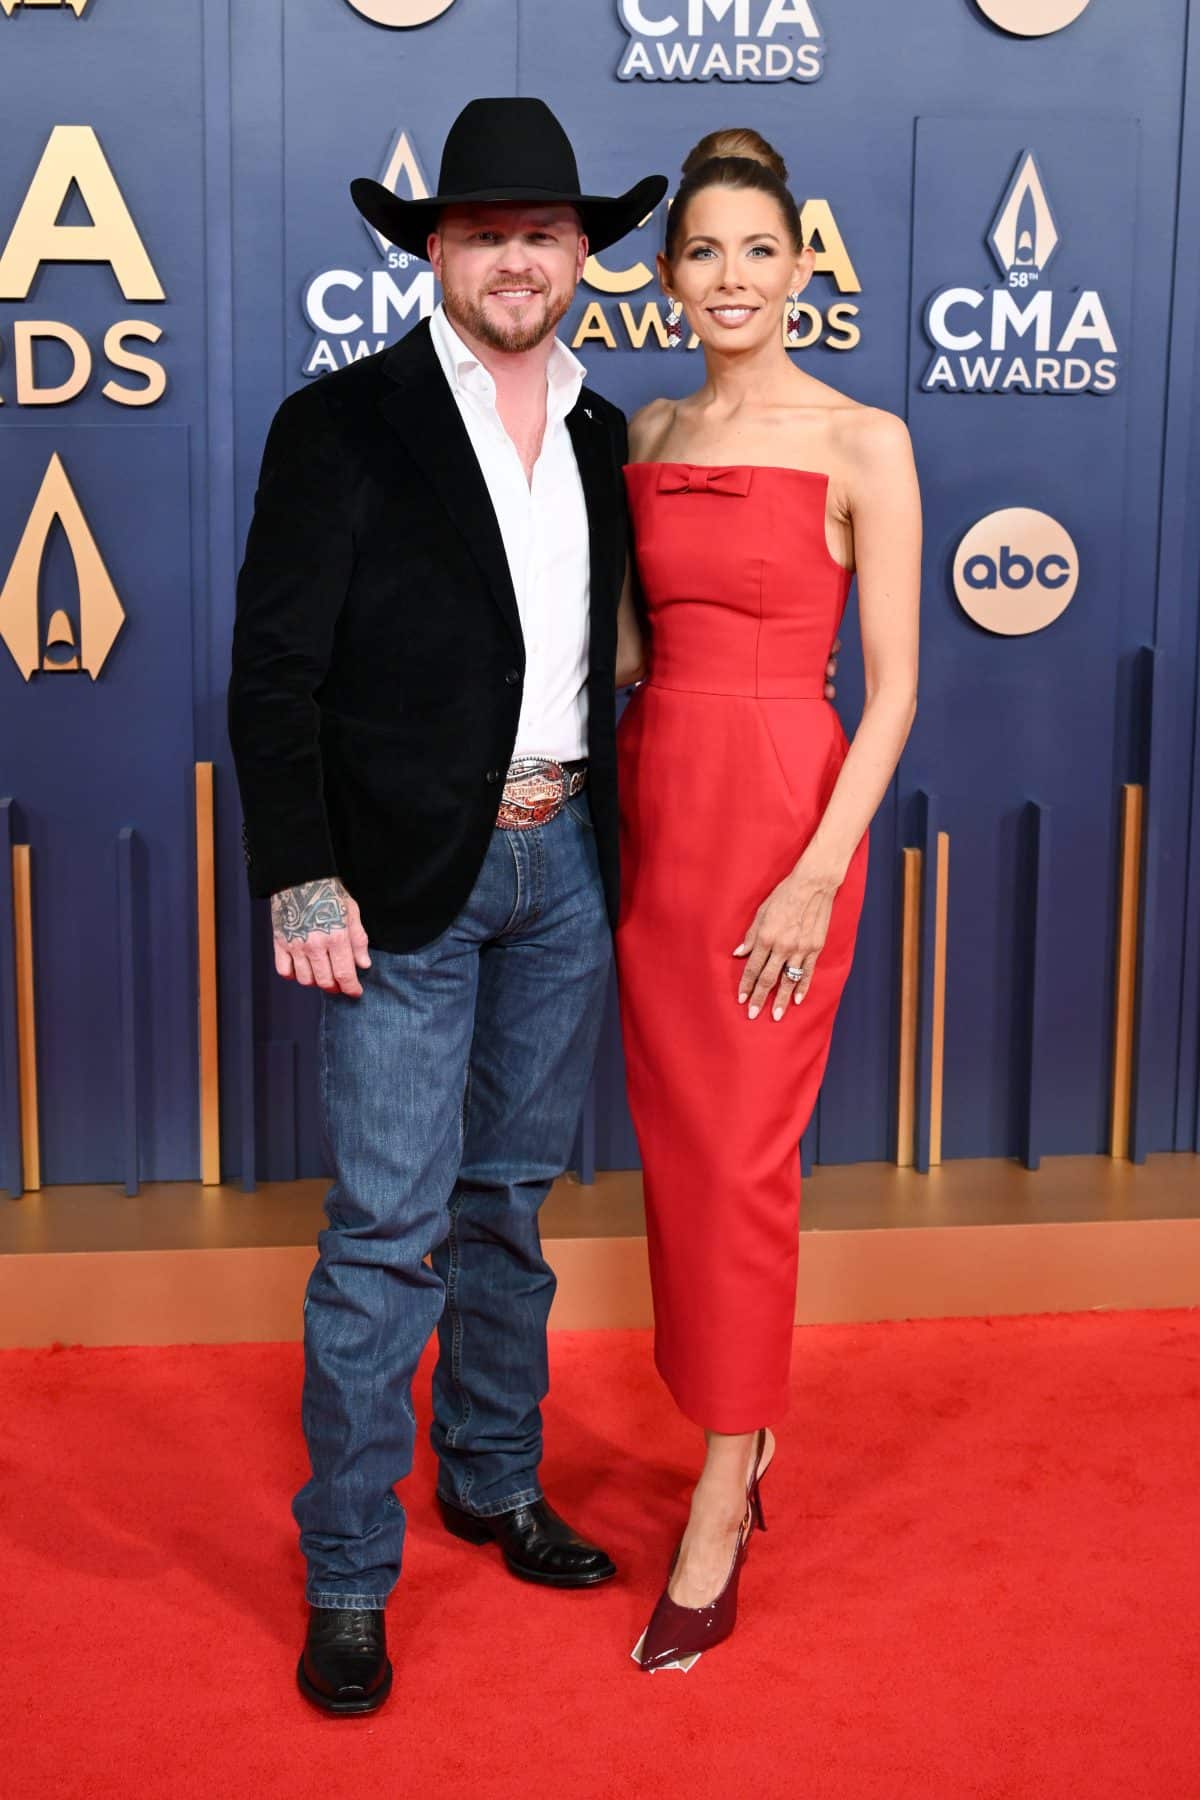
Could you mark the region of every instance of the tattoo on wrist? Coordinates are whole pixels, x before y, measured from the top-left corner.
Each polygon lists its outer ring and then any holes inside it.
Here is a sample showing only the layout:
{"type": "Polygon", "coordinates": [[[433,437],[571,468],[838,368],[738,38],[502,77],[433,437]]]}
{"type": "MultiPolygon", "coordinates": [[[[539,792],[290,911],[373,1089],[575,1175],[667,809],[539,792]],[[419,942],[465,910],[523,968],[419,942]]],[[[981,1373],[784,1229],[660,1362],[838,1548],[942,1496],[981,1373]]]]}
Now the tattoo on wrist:
{"type": "Polygon", "coordinates": [[[314,932],[332,932],[345,926],[347,917],[345,889],[336,877],[303,883],[277,893],[270,899],[274,934],[288,943],[314,932]]]}

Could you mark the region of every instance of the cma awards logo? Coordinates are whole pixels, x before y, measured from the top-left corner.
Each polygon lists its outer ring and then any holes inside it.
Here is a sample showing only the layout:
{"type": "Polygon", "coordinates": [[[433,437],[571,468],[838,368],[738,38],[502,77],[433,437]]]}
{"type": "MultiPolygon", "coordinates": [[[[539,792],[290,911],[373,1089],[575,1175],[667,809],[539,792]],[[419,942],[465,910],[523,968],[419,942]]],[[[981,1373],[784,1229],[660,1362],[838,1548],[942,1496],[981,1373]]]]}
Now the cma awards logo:
{"type": "MultiPolygon", "coordinates": [[[[366,270],[343,267],[325,269],[307,278],[300,303],[314,335],[301,365],[303,374],[311,377],[345,366],[385,348],[394,324],[430,316],[436,304],[435,279],[431,268],[391,244],[365,220],[361,221],[383,265],[366,270]]],[[[395,140],[379,180],[394,193],[403,181],[413,199],[426,199],[430,191],[416,153],[406,133],[401,131],[395,140]]]]}
{"type": "Polygon", "coordinates": [[[17,9],[54,8],[70,10],[77,18],[81,16],[89,4],[91,0],[0,0],[0,9],[8,16],[12,16],[17,9]]]}
{"type": "Polygon", "coordinates": [[[1004,279],[1001,286],[985,291],[968,286],[951,286],[938,291],[926,305],[923,329],[936,351],[921,380],[924,391],[1071,394],[1112,392],[1117,386],[1120,367],[1117,343],[1099,292],[1089,287],[1057,293],[1042,280],[1062,241],[1033,150],[1022,154],[986,241],[1004,279]]]}
{"type": "Polygon", "coordinates": [[[0,635],[27,682],[36,673],[85,671],[96,680],[125,621],[125,612],[58,453],[51,458],[0,594],[0,635]],[[78,631],[65,609],[52,612],[43,640],[40,628],[39,591],[42,565],[48,540],[55,524],[60,524],[74,562],[78,586],[80,619],[78,631]]]}
{"type": "Polygon", "coordinates": [[[953,582],[958,601],[968,615],[985,630],[1002,635],[1026,635],[1045,628],[1064,612],[1075,594],[1079,576],[1079,559],[1075,544],[1066,529],[1051,516],[1035,509],[1007,508],[991,514],[971,527],[958,545],[953,566],[953,582]]]}
{"type": "Polygon", "coordinates": [[[674,81],[784,81],[815,82],[824,71],[825,39],[810,0],[617,0],[618,16],[630,39],[616,70],[621,80],[674,81]]]}

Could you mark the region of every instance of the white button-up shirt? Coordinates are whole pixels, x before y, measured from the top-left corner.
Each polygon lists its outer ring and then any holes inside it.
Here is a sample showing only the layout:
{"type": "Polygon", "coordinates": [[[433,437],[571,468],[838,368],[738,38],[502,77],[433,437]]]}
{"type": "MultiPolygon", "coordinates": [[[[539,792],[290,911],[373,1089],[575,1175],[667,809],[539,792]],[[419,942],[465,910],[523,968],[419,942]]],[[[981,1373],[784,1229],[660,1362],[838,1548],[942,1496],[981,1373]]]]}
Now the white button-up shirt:
{"type": "Polygon", "coordinates": [[[455,331],[439,303],[431,318],[432,341],[484,476],[501,531],[524,637],[526,670],[514,757],[536,755],[566,762],[586,755],[590,564],[589,528],[581,479],[565,420],[577,402],[585,375],[584,365],[557,339],[547,366],[547,421],[542,446],[530,480],[497,411],[495,380],[455,331]]]}

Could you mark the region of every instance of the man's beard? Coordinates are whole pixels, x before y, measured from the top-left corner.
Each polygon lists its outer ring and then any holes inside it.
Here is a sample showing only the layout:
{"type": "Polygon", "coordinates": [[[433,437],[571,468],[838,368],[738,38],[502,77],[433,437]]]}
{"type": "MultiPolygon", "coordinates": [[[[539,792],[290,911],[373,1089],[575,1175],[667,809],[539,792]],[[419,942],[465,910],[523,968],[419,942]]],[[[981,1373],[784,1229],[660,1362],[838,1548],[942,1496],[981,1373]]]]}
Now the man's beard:
{"type": "Polygon", "coordinates": [[[443,303],[451,323],[467,331],[478,341],[501,353],[520,353],[534,348],[552,334],[568,310],[573,296],[569,291],[536,293],[531,304],[533,315],[519,321],[498,322],[487,312],[483,302],[462,291],[443,286],[443,303]],[[542,304],[539,310],[536,303],[540,297],[542,304]]]}

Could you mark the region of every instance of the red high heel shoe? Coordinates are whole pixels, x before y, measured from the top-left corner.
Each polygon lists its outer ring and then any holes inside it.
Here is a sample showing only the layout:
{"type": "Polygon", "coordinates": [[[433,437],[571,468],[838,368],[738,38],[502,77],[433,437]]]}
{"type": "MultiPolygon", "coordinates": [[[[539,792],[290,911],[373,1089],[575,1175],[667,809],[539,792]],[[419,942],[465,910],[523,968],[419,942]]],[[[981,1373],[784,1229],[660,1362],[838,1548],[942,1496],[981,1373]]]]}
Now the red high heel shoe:
{"type": "Polygon", "coordinates": [[[766,1531],[760,1488],[765,1470],[761,1467],[767,1432],[763,1428],[757,1435],[753,1471],[747,1485],[746,1512],[739,1529],[726,1581],[713,1601],[698,1609],[679,1606],[664,1589],[642,1639],[640,1667],[648,1673],[702,1653],[727,1639],[736,1625],[739,1578],[754,1526],[766,1531]]]}

